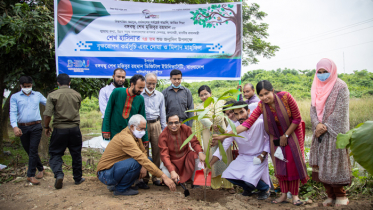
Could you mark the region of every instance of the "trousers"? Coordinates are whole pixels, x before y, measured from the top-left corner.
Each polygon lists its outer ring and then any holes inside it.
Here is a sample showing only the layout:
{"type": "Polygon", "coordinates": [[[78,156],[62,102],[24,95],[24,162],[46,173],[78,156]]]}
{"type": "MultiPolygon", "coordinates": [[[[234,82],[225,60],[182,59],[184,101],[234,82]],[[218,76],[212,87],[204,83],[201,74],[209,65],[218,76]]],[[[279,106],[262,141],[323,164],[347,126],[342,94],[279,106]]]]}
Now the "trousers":
{"type": "MultiPolygon", "coordinates": [[[[128,159],[117,162],[109,169],[103,170],[98,172],[98,177],[101,182],[106,185],[111,185],[115,186],[115,190],[120,192],[124,192],[125,191],[134,184],[134,183],[139,177],[142,166],[134,159],[130,158],[128,159]]],[[[152,158],[148,157],[150,158],[148,159],[152,161],[152,158]]]]}
{"type": "Polygon", "coordinates": [[[22,145],[29,157],[28,169],[27,174],[28,177],[34,177],[36,172],[36,168],[39,171],[43,171],[44,169],[39,156],[38,153],[38,148],[42,134],[42,127],[40,123],[29,126],[19,126],[22,132],[22,136],[20,137],[22,145]]]}
{"type": "Polygon", "coordinates": [[[49,162],[55,178],[63,178],[64,174],[62,170],[62,166],[63,162],[62,157],[67,147],[68,148],[72,159],[73,177],[75,181],[80,181],[82,177],[82,159],[81,155],[82,145],[82,136],[79,127],[78,127],[64,129],[54,128],[51,138],[49,148],[50,160],[49,162]]]}
{"type": "MultiPolygon", "coordinates": [[[[148,133],[149,139],[151,146],[152,154],[152,158],[155,165],[159,168],[160,166],[160,150],[158,146],[158,142],[159,136],[162,132],[160,122],[159,120],[153,123],[147,123],[148,133]]],[[[144,178],[144,182],[148,182],[150,178],[149,173],[146,174],[148,175],[144,178]]],[[[146,148],[148,156],[149,156],[149,146],[146,148]]],[[[157,180],[157,178],[153,176],[152,179],[153,181],[157,180]]]]}
{"type": "Polygon", "coordinates": [[[260,180],[259,181],[256,187],[250,183],[246,182],[242,180],[230,179],[226,179],[232,183],[232,184],[237,185],[241,187],[246,191],[251,192],[256,189],[257,189],[262,192],[264,192],[268,191],[269,187],[264,181],[260,180]]]}
{"type": "Polygon", "coordinates": [[[326,192],[329,198],[336,199],[336,197],[344,197],[346,196],[346,192],[343,187],[344,186],[333,187],[333,186],[329,184],[323,183],[324,186],[326,190],[326,192]]]}

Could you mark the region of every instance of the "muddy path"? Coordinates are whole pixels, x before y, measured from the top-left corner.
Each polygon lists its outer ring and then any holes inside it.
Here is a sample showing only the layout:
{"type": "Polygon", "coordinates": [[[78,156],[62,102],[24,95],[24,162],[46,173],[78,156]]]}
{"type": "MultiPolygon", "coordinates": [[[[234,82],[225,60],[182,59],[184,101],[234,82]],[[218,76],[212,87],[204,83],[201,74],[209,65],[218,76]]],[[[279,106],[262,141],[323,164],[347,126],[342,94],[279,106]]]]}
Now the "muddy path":
{"type": "MultiPolygon", "coordinates": [[[[65,176],[63,188],[59,190],[54,189],[54,179],[51,171],[47,171],[45,176],[41,181],[41,185],[29,185],[23,178],[4,184],[0,185],[0,209],[13,210],[42,209],[110,209],[180,209],[189,210],[212,209],[311,209],[332,209],[332,207],[325,208],[319,206],[318,202],[297,207],[290,204],[273,205],[269,203],[275,197],[272,197],[264,201],[258,201],[255,196],[251,197],[245,197],[239,194],[230,194],[226,191],[222,190],[207,190],[207,202],[203,201],[203,189],[190,189],[191,196],[184,198],[183,189],[179,186],[176,192],[170,192],[166,186],[156,186],[150,185],[150,190],[139,190],[139,194],[135,196],[114,196],[113,193],[108,191],[105,185],[100,182],[96,177],[87,177],[86,181],[80,185],[75,185],[71,175],[67,174],[65,176]]],[[[335,209],[372,209],[373,205],[369,199],[363,200],[351,201],[349,206],[335,209]]]]}

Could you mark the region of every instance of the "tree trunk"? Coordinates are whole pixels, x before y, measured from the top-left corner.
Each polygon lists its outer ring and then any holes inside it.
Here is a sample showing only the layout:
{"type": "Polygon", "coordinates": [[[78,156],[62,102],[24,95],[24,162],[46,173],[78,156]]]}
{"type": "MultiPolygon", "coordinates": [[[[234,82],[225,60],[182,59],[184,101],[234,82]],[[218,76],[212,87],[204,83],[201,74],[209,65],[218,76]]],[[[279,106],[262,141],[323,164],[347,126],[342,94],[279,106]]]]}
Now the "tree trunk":
{"type": "MultiPolygon", "coordinates": [[[[48,159],[49,139],[50,138],[45,135],[44,129],[43,128],[41,140],[39,144],[38,151],[40,158],[44,159],[48,159]]],[[[42,127],[44,127],[44,117],[43,112],[44,114],[45,107],[44,105],[40,105],[40,113],[42,121],[42,127]]]]}
{"type": "Polygon", "coordinates": [[[3,127],[3,139],[9,139],[8,128],[8,118],[5,122],[7,123],[4,125],[3,125],[2,129],[3,127]]]}
{"type": "Polygon", "coordinates": [[[237,20],[234,22],[236,26],[236,45],[234,55],[233,53],[232,57],[236,57],[241,56],[242,44],[242,34],[241,30],[242,26],[241,13],[241,5],[237,5],[237,12],[235,16],[235,20],[237,20]]]}
{"type": "Polygon", "coordinates": [[[1,135],[3,136],[3,140],[5,139],[9,139],[8,129],[9,121],[10,123],[9,119],[10,101],[10,97],[15,93],[19,91],[18,84],[12,89],[11,89],[8,97],[5,102],[5,103],[3,107],[3,113],[0,119],[1,119],[2,124],[1,124],[3,132],[1,135]]]}
{"type": "MultiPolygon", "coordinates": [[[[4,75],[2,74],[0,74],[0,100],[1,104],[0,111],[0,126],[3,127],[4,125],[3,120],[2,122],[3,116],[3,108],[4,92],[4,75]]],[[[0,157],[2,157],[4,155],[3,150],[3,129],[0,129],[0,157]]]]}

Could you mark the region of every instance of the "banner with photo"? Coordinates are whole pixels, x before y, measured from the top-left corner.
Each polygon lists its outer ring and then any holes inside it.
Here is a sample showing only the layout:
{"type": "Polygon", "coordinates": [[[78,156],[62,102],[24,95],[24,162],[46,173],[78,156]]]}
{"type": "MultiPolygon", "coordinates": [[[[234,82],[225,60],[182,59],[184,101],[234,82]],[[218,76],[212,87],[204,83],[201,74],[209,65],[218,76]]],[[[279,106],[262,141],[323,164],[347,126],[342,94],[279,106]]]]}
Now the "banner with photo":
{"type": "Polygon", "coordinates": [[[161,4],[102,0],[92,1],[70,0],[55,0],[55,33],[57,74],[65,73],[73,77],[82,77],[107,78],[112,77],[113,71],[117,68],[123,68],[127,73],[127,78],[136,74],[156,73],[159,78],[169,78],[170,72],[174,69],[182,70],[184,79],[240,79],[241,73],[242,41],[242,3],[196,4],[161,4]]]}

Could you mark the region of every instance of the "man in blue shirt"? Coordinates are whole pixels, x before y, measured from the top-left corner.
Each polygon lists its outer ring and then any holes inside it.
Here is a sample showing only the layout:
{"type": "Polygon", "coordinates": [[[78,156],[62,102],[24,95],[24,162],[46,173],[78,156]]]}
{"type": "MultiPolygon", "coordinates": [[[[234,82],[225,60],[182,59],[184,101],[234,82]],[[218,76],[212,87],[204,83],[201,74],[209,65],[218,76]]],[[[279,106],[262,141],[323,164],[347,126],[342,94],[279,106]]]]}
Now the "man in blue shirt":
{"type": "Polygon", "coordinates": [[[32,78],[29,76],[22,76],[19,80],[22,90],[12,95],[10,101],[10,119],[12,127],[13,127],[15,136],[20,137],[23,147],[27,153],[29,157],[29,165],[27,173],[27,180],[32,183],[36,185],[41,183],[36,179],[41,179],[43,176],[44,169],[38,154],[38,148],[40,141],[43,129],[41,125],[41,119],[39,107],[40,103],[46,106],[46,98],[40,93],[32,90],[32,78]],[[36,168],[38,169],[38,173],[35,177],[36,168]]]}

